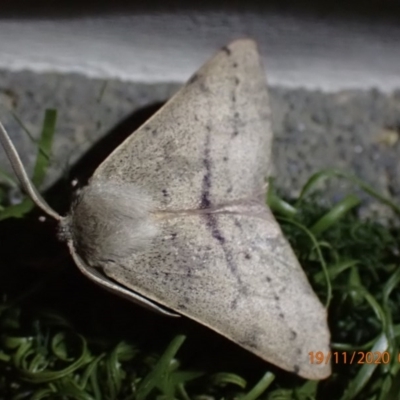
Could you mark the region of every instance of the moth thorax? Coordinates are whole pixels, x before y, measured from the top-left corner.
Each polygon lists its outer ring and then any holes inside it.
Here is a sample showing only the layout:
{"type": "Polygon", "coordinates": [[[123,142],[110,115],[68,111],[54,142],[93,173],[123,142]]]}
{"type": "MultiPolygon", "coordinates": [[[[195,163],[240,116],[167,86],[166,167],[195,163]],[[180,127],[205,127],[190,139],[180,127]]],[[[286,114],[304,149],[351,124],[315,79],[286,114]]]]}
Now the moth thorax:
{"type": "Polygon", "coordinates": [[[108,181],[96,181],[81,189],[72,206],[70,213],[66,218],[61,228],[61,235],[68,240],[72,240],[75,250],[87,264],[93,267],[101,267],[104,262],[113,262],[117,263],[124,257],[134,257],[136,252],[140,251],[148,245],[157,232],[155,224],[150,215],[151,201],[147,195],[134,184],[113,183],[108,181]]]}

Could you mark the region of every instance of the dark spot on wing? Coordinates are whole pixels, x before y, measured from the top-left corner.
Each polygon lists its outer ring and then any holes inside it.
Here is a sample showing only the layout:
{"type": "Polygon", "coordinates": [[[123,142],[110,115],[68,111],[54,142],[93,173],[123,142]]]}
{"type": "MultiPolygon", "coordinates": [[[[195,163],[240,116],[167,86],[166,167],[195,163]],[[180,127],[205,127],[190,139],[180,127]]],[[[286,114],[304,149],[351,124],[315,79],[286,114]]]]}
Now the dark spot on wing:
{"type": "Polygon", "coordinates": [[[169,195],[166,189],[163,189],[162,192],[164,197],[168,197],[169,195]]]}
{"type": "Polygon", "coordinates": [[[152,134],[154,137],[157,136],[158,132],[157,129],[154,129],[152,132],[152,134]]]}
{"type": "Polygon", "coordinates": [[[236,101],[236,95],[234,92],[231,97],[232,102],[235,103],[236,101]]]}
{"type": "Polygon", "coordinates": [[[187,269],[186,272],[186,277],[190,278],[192,275],[192,269],[187,263],[186,266],[187,269]]]}
{"type": "Polygon", "coordinates": [[[248,253],[245,254],[245,259],[250,260],[252,258],[250,254],[248,253]]]}
{"type": "Polygon", "coordinates": [[[201,206],[199,206],[203,209],[208,208],[210,205],[209,197],[208,196],[208,192],[206,192],[202,194],[201,201],[201,206]]]}
{"type": "Polygon", "coordinates": [[[246,348],[256,349],[258,348],[257,344],[256,344],[253,342],[245,340],[241,341],[238,341],[238,343],[242,346],[246,348]]]}
{"type": "Polygon", "coordinates": [[[222,51],[224,51],[229,57],[231,54],[231,50],[226,46],[225,45],[222,49],[222,51]]]}
{"type": "Polygon", "coordinates": [[[144,127],[145,131],[150,131],[151,129],[152,128],[148,125],[144,127]]]}
{"type": "Polygon", "coordinates": [[[223,157],[223,161],[226,162],[228,161],[228,157],[224,156],[226,157],[223,157]]]}
{"type": "Polygon", "coordinates": [[[236,219],[235,219],[234,223],[237,228],[242,229],[242,226],[240,222],[236,219]]]}
{"type": "Polygon", "coordinates": [[[283,313],[279,313],[278,316],[282,319],[284,319],[284,314],[283,313]]]}
{"type": "Polygon", "coordinates": [[[295,331],[291,330],[290,332],[291,338],[290,336],[290,340],[295,340],[297,336],[297,333],[295,331]]]}
{"type": "Polygon", "coordinates": [[[229,187],[227,190],[228,195],[230,193],[231,193],[233,189],[231,188],[233,187],[229,187]]]}
{"type": "Polygon", "coordinates": [[[177,235],[178,234],[174,232],[174,233],[171,234],[171,238],[172,240],[176,239],[177,235]]]}
{"type": "Polygon", "coordinates": [[[249,287],[244,285],[242,285],[239,289],[239,293],[244,296],[245,296],[245,297],[249,295],[250,291],[249,292],[249,287]]]}
{"type": "Polygon", "coordinates": [[[279,302],[280,298],[278,295],[274,294],[274,298],[277,302],[278,300],[279,302]]]}
{"type": "Polygon", "coordinates": [[[235,86],[238,86],[240,82],[240,81],[238,77],[236,77],[234,78],[235,86]]]}
{"type": "Polygon", "coordinates": [[[206,93],[207,91],[208,93],[209,89],[205,83],[203,82],[205,81],[201,81],[200,83],[200,87],[199,85],[201,91],[206,93]]]}
{"type": "Polygon", "coordinates": [[[268,275],[266,278],[266,281],[270,283],[271,281],[271,279],[268,275]]]}
{"type": "Polygon", "coordinates": [[[203,77],[200,74],[196,73],[188,80],[187,84],[190,85],[191,85],[197,82],[199,83],[199,86],[198,86],[201,91],[206,92],[208,91],[208,88],[204,82],[204,79],[200,79],[203,77]]]}
{"type": "Polygon", "coordinates": [[[188,81],[188,84],[193,84],[195,82],[199,79],[199,75],[198,74],[194,74],[188,81]]]}
{"type": "Polygon", "coordinates": [[[237,307],[238,303],[238,299],[237,297],[232,301],[230,307],[231,305],[231,310],[235,310],[237,307]]]}
{"type": "Polygon", "coordinates": [[[237,68],[238,67],[238,63],[235,62],[232,64],[233,68],[237,68]]]}
{"type": "Polygon", "coordinates": [[[238,136],[239,132],[238,126],[239,122],[239,116],[240,116],[238,112],[236,111],[233,116],[232,124],[233,126],[233,130],[232,137],[234,137],[238,136]]]}
{"type": "Polygon", "coordinates": [[[300,370],[300,367],[298,365],[294,365],[293,370],[294,373],[298,374],[300,370]]]}

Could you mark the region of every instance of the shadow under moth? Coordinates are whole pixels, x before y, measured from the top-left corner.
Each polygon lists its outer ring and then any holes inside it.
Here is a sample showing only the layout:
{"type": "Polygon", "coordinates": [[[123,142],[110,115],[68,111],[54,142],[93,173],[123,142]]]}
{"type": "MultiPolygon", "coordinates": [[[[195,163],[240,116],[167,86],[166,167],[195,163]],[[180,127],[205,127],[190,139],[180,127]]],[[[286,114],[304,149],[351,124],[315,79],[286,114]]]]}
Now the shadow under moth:
{"type": "Polygon", "coordinates": [[[269,103],[264,73],[256,45],[252,40],[237,40],[225,47],[199,69],[168,103],[127,139],[97,168],[88,185],[79,191],[68,215],[62,217],[48,205],[31,182],[4,127],[0,123],[1,141],[24,190],[43,211],[59,221],[60,236],[67,244],[78,268],[88,278],[104,288],[162,314],[171,316],[184,315],[214,330],[270,363],[309,379],[324,379],[332,373],[330,364],[310,364],[308,353],[314,351],[328,352],[330,341],[326,310],[313,291],[306,276],[265,201],[271,154],[272,133],[269,103]]]}

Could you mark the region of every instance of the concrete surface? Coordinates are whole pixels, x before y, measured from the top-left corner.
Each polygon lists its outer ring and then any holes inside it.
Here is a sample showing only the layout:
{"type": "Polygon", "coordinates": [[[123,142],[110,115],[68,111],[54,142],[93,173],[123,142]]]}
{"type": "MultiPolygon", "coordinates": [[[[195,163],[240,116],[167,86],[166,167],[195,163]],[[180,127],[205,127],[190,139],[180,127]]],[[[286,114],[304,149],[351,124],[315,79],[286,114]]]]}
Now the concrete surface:
{"type": "Polygon", "coordinates": [[[352,88],[361,89],[375,88],[388,92],[400,86],[400,28],[398,24],[371,17],[365,20],[347,18],[272,12],[256,12],[251,11],[237,12],[230,11],[144,12],[133,14],[126,12],[83,16],[50,18],[46,16],[22,19],[16,17],[0,18],[0,68],[12,71],[58,72],[65,73],[76,72],[90,77],[107,78],[149,83],[183,82],[208,58],[219,48],[236,38],[250,36],[258,41],[268,72],[270,85],[335,91],[352,88]]]}

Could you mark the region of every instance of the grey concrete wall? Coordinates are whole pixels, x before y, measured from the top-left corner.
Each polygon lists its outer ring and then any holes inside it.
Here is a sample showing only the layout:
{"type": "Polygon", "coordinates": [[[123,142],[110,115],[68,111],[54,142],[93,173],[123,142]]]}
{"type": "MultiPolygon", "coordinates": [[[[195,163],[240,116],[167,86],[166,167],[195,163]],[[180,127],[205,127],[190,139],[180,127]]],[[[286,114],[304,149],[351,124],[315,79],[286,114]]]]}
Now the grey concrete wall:
{"type": "Polygon", "coordinates": [[[324,18],[313,16],[289,14],[223,11],[193,12],[155,14],[151,13],[107,15],[52,19],[48,17],[29,19],[8,18],[0,20],[0,68],[14,71],[29,70],[37,72],[57,71],[61,73],[76,72],[90,77],[111,78],[140,82],[184,82],[198,66],[218,48],[235,38],[249,36],[257,40],[264,58],[270,84],[332,91],[349,88],[366,88],[375,87],[388,92],[400,85],[400,26],[380,19],[362,20],[336,17],[324,18]]]}

